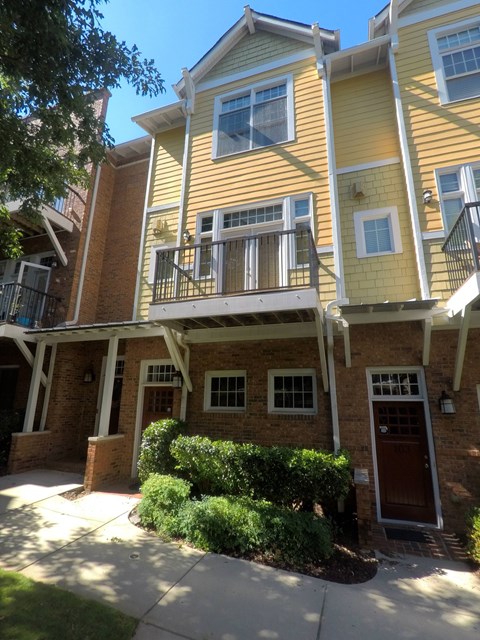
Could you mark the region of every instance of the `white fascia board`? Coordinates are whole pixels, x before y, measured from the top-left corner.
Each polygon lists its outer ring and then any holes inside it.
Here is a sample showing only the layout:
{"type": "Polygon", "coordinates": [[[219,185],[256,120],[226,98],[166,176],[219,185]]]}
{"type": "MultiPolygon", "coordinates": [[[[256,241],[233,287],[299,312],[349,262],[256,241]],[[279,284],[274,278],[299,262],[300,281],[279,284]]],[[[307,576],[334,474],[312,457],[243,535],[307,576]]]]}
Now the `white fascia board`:
{"type": "Polygon", "coordinates": [[[155,122],[155,119],[159,117],[164,119],[166,124],[166,129],[172,129],[178,127],[176,116],[179,113],[186,117],[186,100],[180,100],[180,101],[155,109],[146,112],[132,117],[131,120],[143,129],[150,135],[154,137],[160,128],[155,122]],[[170,127],[168,120],[169,115],[174,116],[173,120],[170,127]]]}
{"type": "Polygon", "coordinates": [[[315,338],[317,335],[316,327],[314,322],[302,322],[300,323],[293,323],[273,325],[265,325],[245,326],[205,329],[192,329],[187,331],[185,339],[186,343],[190,344],[218,342],[232,342],[255,341],[269,339],[315,338]]]}
{"type": "Polygon", "coordinates": [[[5,323],[0,325],[0,338],[7,338],[15,340],[22,340],[25,342],[36,342],[35,338],[26,333],[26,328],[11,324],[5,323]]]}
{"type": "Polygon", "coordinates": [[[398,21],[398,27],[400,28],[413,25],[424,21],[432,19],[465,9],[478,6],[478,0],[458,0],[457,2],[453,2],[447,5],[442,6],[412,14],[404,17],[400,17],[398,21]]]}
{"type": "Polygon", "coordinates": [[[227,298],[218,298],[191,300],[182,302],[150,304],[149,321],[159,321],[180,320],[184,318],[198,318],[210,316],[219,316],[241,314],[251,314],[267,312],[275,312],[317,308],[318,296],[316,289],[310,289],[281,292],[235,296],[227,298]]]}
{"type": "MultiPolygon", "coordinates": [[[[48,344],[72,343],[108,340],[112,337],[116,336],[120,339],[149,338],[155,337],[162,338],[164,335],[164,329],[160,326],[150,326],[152,327],[132,328],[118,328],[90,329],[74,331],[70,333],[61,333],[57,334],[54,332],[42,334],[42,339],[48,344]]],[[[25,341],[29,338],[29,333],[24,336],[25,341]]],[[[32,334],[32,338],[38,338],[38,334],[32,334]]]]}
{"type": "Polygon", "coordinates": [[[480,273],[476,272],[452,295],[447,304],[450,314],[454,316],[463,311],[468,306],[480,298],[480,273]]]}
{"type": "Polygon", "coordinates": [[[418,309],[416,310],[402,310],[397,312],[393,311],[351,314],[345,316],[349,325],[380,324],[396,322],[408,322],[425,320],[442,314],[445,312],[437,310],[435,311],[418,309]]]}

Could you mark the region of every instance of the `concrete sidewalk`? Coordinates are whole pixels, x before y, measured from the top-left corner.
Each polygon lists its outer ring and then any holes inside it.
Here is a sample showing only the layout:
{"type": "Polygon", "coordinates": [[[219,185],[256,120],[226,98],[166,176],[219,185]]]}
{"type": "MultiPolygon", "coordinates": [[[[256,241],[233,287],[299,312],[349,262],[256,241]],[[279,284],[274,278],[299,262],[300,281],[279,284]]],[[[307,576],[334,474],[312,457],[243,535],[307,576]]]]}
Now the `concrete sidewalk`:
{"type": "Polygon", "coordinates": [[[363,638],[376,639],[471,640],[480,636],[480,583],[462,563],[408,557],[382,560],[376,578],[362,585],[340,585],[247,562],[165,543],[132,525],[127,516],[138,499],[129,495],[96,492],[73,501],[67,500],[59,494],[80,486],[83,479],[72,474],[48,471],[38,471],[0,478],[0,566],[110,604],[141,619],[135,640],[242,640],[258,639],[295,640],[345,640],[363,638]]]}

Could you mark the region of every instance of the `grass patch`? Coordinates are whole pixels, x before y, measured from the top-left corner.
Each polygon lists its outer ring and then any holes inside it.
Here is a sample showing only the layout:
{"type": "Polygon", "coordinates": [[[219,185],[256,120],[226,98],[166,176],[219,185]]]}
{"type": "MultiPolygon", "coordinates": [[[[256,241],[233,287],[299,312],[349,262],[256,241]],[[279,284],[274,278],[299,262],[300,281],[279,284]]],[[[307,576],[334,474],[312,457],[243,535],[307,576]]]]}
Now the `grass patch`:
{"type": "Polygon", "coordinates": [[[106,605],[80,597],[53,586],[35,582],[17,573],[0,570],[0,639],[8,640],[129,640],[133,637],[138,621],[106,605]]]}

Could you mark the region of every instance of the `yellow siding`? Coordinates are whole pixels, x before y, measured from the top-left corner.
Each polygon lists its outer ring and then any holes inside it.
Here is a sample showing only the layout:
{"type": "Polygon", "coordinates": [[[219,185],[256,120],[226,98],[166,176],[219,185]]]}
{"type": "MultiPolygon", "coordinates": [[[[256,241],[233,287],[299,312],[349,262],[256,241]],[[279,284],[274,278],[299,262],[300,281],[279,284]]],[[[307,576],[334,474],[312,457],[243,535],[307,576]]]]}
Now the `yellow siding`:
{"type": "Polygon", "coordinates": [[[426,10],[437,9],[442,6],[446,5],[451,4],[451,0],[417,0],[417,1],[408,6],[406,10],[401,12],[401,17],[402,17],[422,11],[426,10]]]}
{"type": "Polygon", "coordinates": [[[263,31],[258,31],[251,35],[247,35],[229,52],[221,60],[202,80],[202,82],[207,82],[211,80],[237,73],[253,68],[268,61],[287,56],[312,47],[307,44],[302,42],[263,31]]]}
{"type": "Polygon", "coordinates": [[[334,270],[334,264],[333,253],[319,255],[320,264],[319,271],[319,295],[321,303],[324,307],[332,300],[336,299],[336,280],[334,270]]]}
{"type": "Polygon", "coordinates": [[[385,159],[400,155],[392,91],[388,73],[386,69],[332,84],[332,104],[335,140],[336,162],[338,168],[385,159]]]}
{"type": "Polygon", "coordinates": [[[158,135],[156,140],[154,172],[152,182],[149,206],[155,206],[178,202],[180,197],[183,154],[184,150],[185,130],[183,127],[178,129],[170,130],[158,135]]]}
{"type": "Polygon", "coordinates": [[[400,163],[383,167],[341,175],[338,180],[341,218],[346,294],[352,304],[407,300],[420,296],[409,213],[405,192],[403,176],[400,163]],[[396,205],[398,212],[403,252],[398,254],[364,258],[357,258],[356,243],[354,224],[354,212],[382,208],[396,205]],[[366,196],[359,200],[351,199],[351,183],[357,181],[361,182],[366,196]]]}
{"type": "Polygon", "coordinates": [[[178,208],[174,208],[158,213],[150,214],[147,224],[144,247],[143,261],[141,269],[141,278],[140,282],[138,303],[137,320],[144,320],[148,319],[148,315],[149,305],[152,300],[153,290],[152,284],[148,282],[152,247],[158,247],[163,245],[176,246],[176,241],[178,225],[178,208]]]}
{"type": "Polygon", "coordinates": [[[195,219],[199,212],[229,206],[242,205],[271,198],[310,191],[314,192],[318,245],[331,244],[331,224],[323,109],[322,86],[313,58],[269,73],[260,74],[250,79],[227,85],[220,90],[209,90],[197,95],[196,110],[191,122],[191,161],[190,165],[187,204],[187,227],[195,229],[195,219]],[[212,132],[214,99],[215,95],[270,78],[282,73],[292,73],[294,78],[296,139],[290,143],[258,149],[214,160],[212,158],[212,132]]]}
{"type": "MultiPolygon", "coordinates": [[[[422,230],[429,231],[443,229],[438,203],[434,173],[434,169],[478,160],[480,136],[480,101],[476,99],[466,100],[441,106],[439,100],[428,41],[426,24],[422,23],[400,29],[400,49],[396,58],[405,116],[416,191],[419,197],[418,202],[422,230]],[[421,201],[421,193],[426,187],[434,190],[434,204],[425,206],[421,201]]],[[[478,4],[477,6],[433,19],[428,22],[428,30],[478,16],[478,4]]]]}

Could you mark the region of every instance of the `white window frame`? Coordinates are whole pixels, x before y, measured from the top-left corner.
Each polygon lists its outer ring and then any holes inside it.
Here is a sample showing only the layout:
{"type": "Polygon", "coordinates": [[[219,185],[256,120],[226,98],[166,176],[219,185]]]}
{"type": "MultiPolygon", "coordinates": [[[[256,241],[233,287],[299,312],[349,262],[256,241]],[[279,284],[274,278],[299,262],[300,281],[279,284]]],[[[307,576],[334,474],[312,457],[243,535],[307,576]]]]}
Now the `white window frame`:
{"type": "Polygon", "coordinates": [[[396,206],[391,206],[384,208],[354,212],[354,223],[356,243],[357,258],[369,258],[402,253],[403,250],[402,245],[400,228],[398,214],[398,210],[396,206]],[[390,229],[390,235],[392,250],[372,253],[367,253],[364,229],[364,222],[370,220],[388,218],[390,229]]]}
{"type": "MultiPolygon", "coordinates": [[[[446,52],[441,53],[438,46],[438,38],[473,27],[479,26],[480,21],[470,19],[430,30],[427,33],[431,55],[437,86],[441,106],[442,105],[472,99],[480,96],[480,92],[474,95],[453,100],[449,98],[447,82],[444,72],[442,57],[446,52]]],[[[459,49],[468,48],[468,45],[459,49]]]]}
{"type": "Polygon", "coordinates": [[[480,196],[477,192],[474,176],[474,170],[480,170],[480,161],[466,164],[440,168],[435,170],[435,178],[440,205],[443,226],[446,235],[449,233],[450,229],[447,223],[447,219],[444,204],[446,200],[460,198],[464,207],[466,203],[480,201],[480,196]],[[442,194],[440,178],[442,175],[451,174],[456,173],[458,177],[459,190],[442,194]]]}
{"type": "Polygon", "coordinates": [[[312,368],[297,368],[293,369],[272,369],[268,370],[268,414],[315,415],[318,413],[317,393],[317,383],[316,370],[312,368]],[[275,391],[274,384],[275,377],[285,377],[287,376],[301,376],[305,377],[310,376],[312,379],[313,408],[281,408],[275,407],[274,400],[274,395],[275,391]]]}
{"type": "Polygon", "coordinates": [[[211,370],[205,372],[204,399],[204,411],[208,412],[223,413],[245,413],[247,405],[247,374],[246,370],[211,370]],[[219,407],[211,405],[211,384],[213,378],[232,378],[235,377],[243,377],[245,381],[244,400],[244,407],[219,407]]]}
{"type": "Polygon", "coordinates": [[[229,92],[215,97],[214,104],[213,130],[212,141],[212,159],[223,158],[249,152],[255,150],[267,148],[279,144],[284,144],[295,139],[294,95],[294,86],[292,73],[274,78],[243,87],[234,91],[229,92]],[[251,97],[250,104],[251,114],[254,103],[254,96],[258,92],[283,83],[286,83],[287,121],[287,139],[276,143],[255,147],[252,146],[252,139],[250,139],[250,144],[248,149],[237,151],[227,154],[218,154],[219,132],[219,126],[222,104],[237,97],[243,96],[249,92],[251,97]]]}

